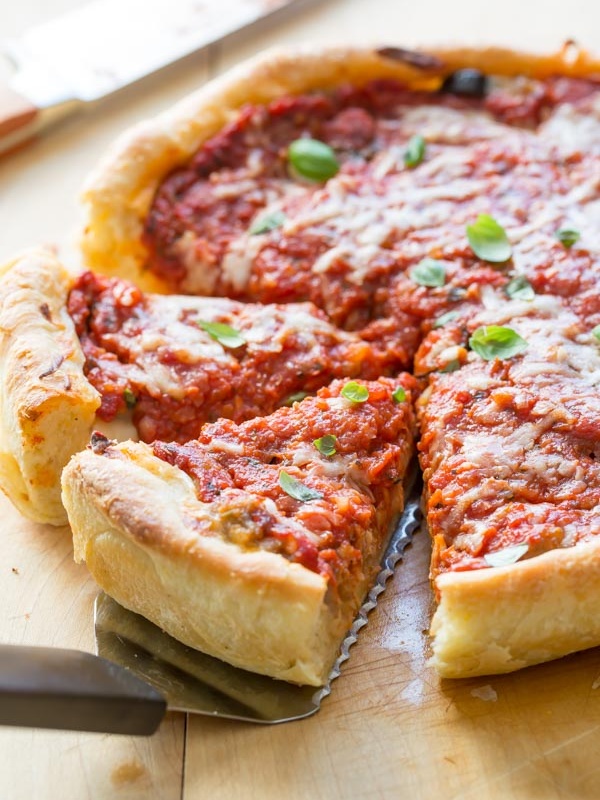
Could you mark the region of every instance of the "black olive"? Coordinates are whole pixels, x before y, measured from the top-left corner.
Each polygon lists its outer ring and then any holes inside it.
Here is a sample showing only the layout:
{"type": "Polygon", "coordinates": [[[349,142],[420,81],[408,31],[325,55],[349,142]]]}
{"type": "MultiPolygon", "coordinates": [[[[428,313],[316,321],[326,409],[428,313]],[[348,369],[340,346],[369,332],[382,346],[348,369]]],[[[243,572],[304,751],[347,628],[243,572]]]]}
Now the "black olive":
{"type": "Polygon", "coordinates": [[[481,98],[485,97],[489,89],[489,82],[487,76],[478,70],[470,68],[467,68],[458,70],[446,77],[441,88],[441,92],[452,93],[461,96],[476,98],[481,98]]]}

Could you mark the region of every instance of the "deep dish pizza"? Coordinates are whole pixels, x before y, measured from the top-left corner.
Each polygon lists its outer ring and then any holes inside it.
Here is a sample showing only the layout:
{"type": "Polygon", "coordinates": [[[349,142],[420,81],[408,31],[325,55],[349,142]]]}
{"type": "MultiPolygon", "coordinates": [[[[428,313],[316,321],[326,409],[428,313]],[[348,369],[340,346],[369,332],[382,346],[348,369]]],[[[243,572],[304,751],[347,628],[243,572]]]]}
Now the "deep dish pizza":
{"type": "MultiPolygon", "coordinates": [[[[129,496],[161,485],[174,506],[187,495],[197,517],[208,518],[233,488],[260,505],[272,499],[273,469],[260,487],[235,459],[249,459],[245,441],[221,456],[214,479],[210,440],[224,426],[243,440],[246,432],[293,418],[298,426],[314,400],[273,411],[288,399],[342,377],[327,393],[340,392],[343,381],[390,376],[390,403],[396,385],[417,404],[427,520],[433,539],[432,579],[438,605],[432,622],[434,665],[446,677],[507,671],[600,643],[600,625],[595,619],[599,482],[599,378],[600,64],[569,46],[557,56],[537,57],[497,50],[414,53],[396,48],[271,54],[215,82],[153,122],[142,125],[120,140],[87,184],[84,253],[92,272],[77,278],[59,304],[74,328],[78,368],[104,419],[129,410],[147,445],[101,445],[76,457],[64,473],[64,496],[80,556],[110,593],[191,643],[228,658],[218,646],[190,633],[203,611],[197,606],[188,619],[184,602],[165,603],[173,582],[189,580],[193,556],[179,560],[207,535],[185,519],[168,525],[185,533],[157,539],[141,512],[125,518],[112,494],[127,474],[129,496]],[[246,366],[252,327],[301,307],[323,335],[310,341],[325,354],[323,363],[302,351],[314,368],[294,377],[285,352],[263,354],[246,366]],[[135,592],[114,559],[93,556],[104,532],[140,569],[135,592]],[[211,344],[201,387],[189,362],[188,327],[211,344]],[[225,313],[163,320],[163,308],[185,309],[188,300],[225,313]],[[174,572],[163,583],[150,566],[160,555],[174,572]],[[220,415],[233,421],[201,428],[220,415]],[[420,383],[397,376],[408,368],[420,383]]],[[[235,561],[269,551],[271,539],[249,515],[233,543],[223,513],[215,526],[235,561]]],[[[382,544],[369,522],[366,549],[357,548],[365,565],[382,544]]],[[[315,444],[308,448],[315,463],[333,480],[339,477],[315,444]]],[[[370,427],[371,445],[385,450],[382,428],[370,427]]],[[[393,477],[399,487],[408,452],[404,448],[393,477]]],[[[399,445],[410,449],[410,423],[404,420],[399,445]]],[[[376,495],[364,474],[357,484],[366,497],[376,495]]],[[[384,515],[390,523],[400,505],[384,503],[384,515]]],[[[357,440],[351,447],[360,462],[367,443],[357,440]]],[[[284,455],[285,463],[305,465],[296,452],[284,455]]],[[[365,586],[346,570],[347,586],[365,586]]],[[[317,571],[330,589],[335,578],[317,571]]],[[[296,344],[306,323],[297,321],[296,344]]],[[[291,555],[277,550],[278,564],[291,555]]]]}

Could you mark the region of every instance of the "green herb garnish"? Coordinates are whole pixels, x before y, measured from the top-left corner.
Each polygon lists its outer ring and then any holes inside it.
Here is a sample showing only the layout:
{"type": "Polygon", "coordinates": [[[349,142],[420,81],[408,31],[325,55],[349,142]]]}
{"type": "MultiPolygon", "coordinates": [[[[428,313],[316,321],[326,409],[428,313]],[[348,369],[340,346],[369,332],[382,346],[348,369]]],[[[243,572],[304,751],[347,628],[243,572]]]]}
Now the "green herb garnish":
{"type": "Polygon", "coordinates": [[[526,554],[529,548],[527,542],[506,547],[501,550],[484,555],[484,560],[489,566],[498,567],[510,565],[517,562],[522,556],[526,554]]]}
{"type": "Polygon", "coordinates": [[[441,262],[432,258],[424,258],[410,270],[409,275],[412,281],[420,285],[428,287],[440,287],[444,285],[446,280],[446,270],[445,265],[441,262]]]}
{"type": "Polygon", "coordinates": [[[500,326],[493,325],[478,327],[469,339],[469,347],[486,361],[497,359],[508,359],[524,351],[528,345],[527,341],[511,328],[500,326]]]}
{"type": "Polygon", "coordinates": [[[341,395],[346,399],[354,403],[363,403],[369,399],[369,392],[366,387],[354,381],[350,381],[342,388],[341,395]]]}
{"type": "Polygon", "coordinates": [[[486,214],[479,214],[475,223],[466,226],[467,238],[472,249],[479,258],[490,263],[502,263],[510,259],[513,251],[504,228],[492,217],[486,214]]]}
{"type": "Polygon", "coordinates": [[[323,182],[336,175],[339,170],[340,166],[333,149],[328,145],[318,140],[310,138],[300,138],[290,144],[288,150],[288,160],[295,171],[301,176],[315,182],[323,182]]]}
{"type": "Polygon", "coordinates": [[[413,168],[419,165],[423,160],[425,154],[426,144],[425,139],[419,134],[412,136],[407,145],[407,148],[404,154],[404,162],[407,167],[413,168]]]}
{"type": "Polygon", "coordinates": [[[461,362],[457,359],[452,359],[442,368],[438,372],[445,373],[451,373],[458,370],[461,366],[461,362]]]}
{"type": "Polygon", "coordinates": [[[279,475],[279,485],[289,496],[301,502],[309,502],[315,500],[322,499],[323,495],[319,492],[308,487],[300,481],[294,478],[282,469],[279,475]]]}
{"type": "Polygon", "coordinates": [[[580,238],[580,232],[574,229],[563,228],[556,230],[555,236],[563,245],[567,249],[573,246],[580,238]]]}
{"type": "Polygon", "coordinates": [[[127,407],[127,408],[131,409],[135,407],[137,400],[134,392],[128,387],[123,390],[123,399],[127,407]]]}
{"type": "Polygon", "coordinates": [[[449,311],[439,316],[434,322],[433,325],[433,329],[437,329],[444,326],[449,323],[455,321],[459,316],[459,311],[449,311]]]}
{"type": "Polygon", "coordinates": [[[313,443],[317,450],[325,456],[333,456],[336,452],[336,447],[337,437],[331,434],[327,434],[313,441],[313,443]]]}
{"type": "Polygon", "coordinates": [[[600,325],[598,325],[593,328],[591,332],[595,339],[596,338],[599,342],[600,340],[600,325]]]}
{"type": "Polygon", "coordinates": [[[395,390],[392,395],[393,400],[398,403],[406,401],[406,391],[402,386],[398,386],[395,390]]]}
{"type": "Polygon", "coordinates": [[[225,347],[234,349],[241,346],[247,342],[242,334],[228,325],[223,323],[213,322],[209,322],[198,320],[197,325],[215,340],[225,347]]]}
{"type": "Polygon", "coordinates": [[[299,391],[288,396],[281,404],[285,406],[290,406],[297,402],[299,402],[306,398],[310,393],[303,391],[299,391]]]}
{"type": "Polygon", "coordinates": [[[520,275],[512,278],[504,288],[506,295],[512,299],[531,301],[535,298],[535,293],[533,288],[529,281],[524,276],[520,275]]]}
{"type": "Polygon", "coordinates": [[[255,235],[267,233],[279,227],[284,223],[286,218],[283,212],[279,210],[277,210],[259,217],[250,228],[248,232],[251,235],[255,235]]]}

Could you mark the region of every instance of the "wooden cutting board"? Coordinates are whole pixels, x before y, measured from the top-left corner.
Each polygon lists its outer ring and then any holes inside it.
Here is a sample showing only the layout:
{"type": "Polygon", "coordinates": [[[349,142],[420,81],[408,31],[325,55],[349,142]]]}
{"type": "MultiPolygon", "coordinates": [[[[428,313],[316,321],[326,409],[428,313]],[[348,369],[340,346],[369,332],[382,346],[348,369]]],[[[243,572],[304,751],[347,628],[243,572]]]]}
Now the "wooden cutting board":
{"type": "MultiPolygon", "coordinates": [[[[172,713],[151,739],[0,728],[0,799],[5,800],[138,800],[197,800],[307,800],[427,798],[474,800],[600,799],[600,651],[594,650],[509,676],[441,682],[427,666],[427,631],[431,600],[427,578],[428,539],[418,534],[319,714],[307,720],[271,728],[172,713]]],[[[468,0],[433,5],[402,0],[323,0],[306,3],[305,10],[281,26],[271,23],[228,42],[108,101],[92,114],[72,120],[36,146],[0,163],[0,258],[35,242],[57,243],[65,255],[74,259],[73,233],[78,222],[77,194],[85,176],[116,135],[134,122],[164,109],[207,77],[274,43],[311,41],[373,41],[411,45],[430,42],[494,43],[554,50],[565,37],[576,36],[600,53],[600,7],[597,0],[571,0],[568,5],[551,0],[508,0],[494,5],[468,0]]],[[[2,546],[0,564],[0,641],[93,649],[92,605],[97,590],[83,567],[73,564],[69,531],[28,523],[1,498],[2,546]]],[[[77,5],[80,0],[21,0],[20,4],[0,3],[1,35],[19,34],[26,26],[77,5]]]]}
{"type": "MultiPolygon", "coordinates": [[[[429,543],[425,532],[419,532],[407,552],[320,712],[312,718],[283,726],[260,726],[200,717],[171,714],[152,740],[0,728],[0,796],[54,798],[60,785],[62,798],[146,797],[232,799],[236,794],[249,800],[269,798],[421,798],[600,798],[600,763],[597,757],[600,723],[600,650],[594,650],[507,676],[441,682],[427,665],[427,630],[431,599],[427,577],[429,543]],[[185,795],[180,794],[185,764],[185,795]],[[16,785],[24,790],[12,795],[16,785]]],[[[68,528],[54,530],[23,522],[4,500],[0,505],[5,528],[1,574],[3,640],[93,649],[92,603],[97,591],[84,569],[72,563],[68,528]]]]}

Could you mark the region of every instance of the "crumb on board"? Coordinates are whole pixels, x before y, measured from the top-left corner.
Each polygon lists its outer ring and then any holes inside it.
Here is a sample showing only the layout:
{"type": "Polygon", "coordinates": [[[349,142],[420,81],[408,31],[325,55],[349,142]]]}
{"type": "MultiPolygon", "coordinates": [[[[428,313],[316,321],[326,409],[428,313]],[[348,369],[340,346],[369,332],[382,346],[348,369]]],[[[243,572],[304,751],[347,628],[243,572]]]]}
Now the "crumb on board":
{"type": "Polygon", "coordinates": [[[470,695],[484,701],[490,701],[495,702],[498,698],[497,692],[493,688],[491,685],[488,684],[483,686],[472,689],[470,695]]]}
{"type": "Polygon", "coordinates": [[[146,774],[146,769],[142,763],[136,760],[132,760],[121,763],[111,771],[111,782],[116,786],[134,783],[146,774]]]}
{"type": "Polygon", "coordinates": [[[12,570],[11,570],[13,574],[18,575],[20,574],[19,569],[16,567],[12,567],[12,570]]]}

